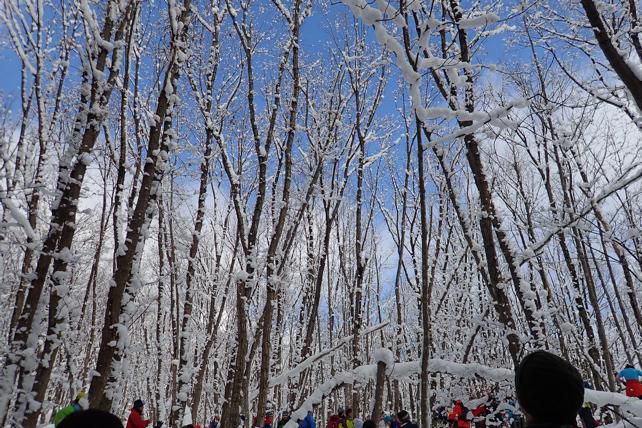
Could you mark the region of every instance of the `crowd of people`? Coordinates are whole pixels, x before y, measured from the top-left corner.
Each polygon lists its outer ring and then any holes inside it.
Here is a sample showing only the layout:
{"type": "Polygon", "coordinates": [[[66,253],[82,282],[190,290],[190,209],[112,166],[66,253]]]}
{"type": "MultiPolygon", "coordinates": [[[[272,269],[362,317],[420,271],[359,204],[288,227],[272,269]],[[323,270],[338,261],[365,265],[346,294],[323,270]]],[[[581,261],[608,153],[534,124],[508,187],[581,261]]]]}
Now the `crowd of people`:
{"type": "MultiPolygon", "coordinates": [[[[482,399],[465,400],[455,399],[450,407],[441,406],[433,410],[433,425],[451,428],[576,428],[578,416],[583,428],[595,428],[600,425],[609,423],[613,421],[608,413],[603,413],[596,419],[593,405],[584,402],[585,389],[592,389],[591,385],[583,380],[577,369],[564,359],[545,351],[536,351],[523,358],[515,372],[515,384],[516,398],[509,396],[501,400],[489,391],[482,399]]],[[[87,409],[87,401],[84,392],[80,392],[71,403],[57,412],[52,420],[56,428],[124,428],[121,420],[113,414],[95,409],[87,409]]],[[[377,420],[356,418],[351,408],[339,408],[336,413],[328,415],[326,428],[418,428],[408,411],[402,410],[396,413],[383,413],[377,420]]],[[[618,375],[625,387],[627,396],[642,399],[642,371],[628,364],[618,375]]],[[[145,418],[144,411],[145,403],[139,399],[134,401],[125,428],[149,428],[151,420],[145,418]]],[[[292,419],[288,410],[281,413],[274,427],[274,413],[268,410],[263,419],[263,426],[259,427],[259,419],[255,418],[252,424],[254,428],[283,428],[292,419]]],[[[316,428],[316,422],[311,411],[306,416],[295,421],[299,428],[316,428]]],[[[214,416],[206,428],[221,428],[219,416],[214,416]]],[[[202,428],[199,424],[191,424],[182,428],[202,428]]],[[[245,417],[241,415],[240,426],[245,426],[245,417]]],[[[163,422],[158,422],[153,428],[161,428],[163,422]]]]}

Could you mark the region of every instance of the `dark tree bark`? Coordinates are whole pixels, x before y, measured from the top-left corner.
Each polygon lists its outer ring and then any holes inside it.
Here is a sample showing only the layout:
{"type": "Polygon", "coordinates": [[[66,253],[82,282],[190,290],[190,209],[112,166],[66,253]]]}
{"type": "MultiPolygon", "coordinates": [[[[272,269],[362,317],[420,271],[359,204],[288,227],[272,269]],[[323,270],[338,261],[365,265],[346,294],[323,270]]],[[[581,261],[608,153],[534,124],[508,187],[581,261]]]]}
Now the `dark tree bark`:
{"type": "Polygon", "coordinates": [[[173,93],[168,93],[169,87],[174,92],[187,46],[187,34],[191,10],[191,0],[185,0],[180,14],[176,19],[182,24],[181,31],[172,37],[170,62],[158,100],[156,114],[159,119],[152,124],[147,150],[148,156],[134,212],[128,224],[125,243],[125,250],[118,256],[113,277],[114,285],[109,289],[107,306],[96,366],[96,375],[92,377],[90,388],[90,402],[93,407],[111,411],[113,389],[116,385],[115,363],[121,360],[123,355],[123,345],[114,345],[125,339],[121,335],[118,326],[124,324],[128,316],[126,306],[135,296],[132,274],[141,251],[140,245],[143,241],[143,235],[151,220],[154,212],[151,208],[156,201],[160,190],[162,176],[169,153],[170,130],[172,126],[172,115],[174,107],[173,93]]]}

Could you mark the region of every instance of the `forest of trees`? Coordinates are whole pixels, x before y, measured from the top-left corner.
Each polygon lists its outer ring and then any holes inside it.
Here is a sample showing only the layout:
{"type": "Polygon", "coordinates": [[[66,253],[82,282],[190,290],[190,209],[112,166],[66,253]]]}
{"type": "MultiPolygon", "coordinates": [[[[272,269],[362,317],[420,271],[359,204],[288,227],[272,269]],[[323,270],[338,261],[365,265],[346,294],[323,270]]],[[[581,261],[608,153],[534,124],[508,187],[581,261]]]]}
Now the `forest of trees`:
{"type": "Polygon", "coordinates": [[[135,398],[145,398],[153,420],[177,426],[188,409],[199,421],[221,413],[224,428],[236,426],[240,414],[260,417],[269,409],[298,409],[324,385],[318,415],[348,403],[360,414],[371,413],[376,382],[355,369],[377,363],[386,348],[398,363],[416,363],[416,369],[389,371],[383,385],[383,408],[408,408],[424,428],[430,427],[430,406],[494,387],[510,389],[510,384],[461,367],[511,368],[531,349],[548,349],[571,361],[598,390],[622,392],[616,374],[627,363],[642,366],[642,23],[637,0],[340,0],[0,0],[0,250],[0,426],[36,427],[85,389],[91,406],[124,415],[135,398]]]}

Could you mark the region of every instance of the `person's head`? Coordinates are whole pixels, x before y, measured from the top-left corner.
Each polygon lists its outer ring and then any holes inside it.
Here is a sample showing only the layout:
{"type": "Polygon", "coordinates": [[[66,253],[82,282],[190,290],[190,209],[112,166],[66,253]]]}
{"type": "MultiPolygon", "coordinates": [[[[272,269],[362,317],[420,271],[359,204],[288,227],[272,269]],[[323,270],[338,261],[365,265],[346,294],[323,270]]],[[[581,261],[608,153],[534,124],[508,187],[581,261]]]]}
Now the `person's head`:
{"type": "Polygon", "coordinates": [[[575,425],[578,412],[582,405],[584,398],[584,390],[582,378],[578,370],[565,360],[555,355],[545,351],[536,351],[524,357],[517,367],[515,374],[515,384],[518,402],[525,415],[527,424],[542,424],[575,425]]]}
{"type": "Polygon", "coordinates": [[[73,401],[75,402],[73,403],[78,403],[86,397],[86,393],[84,391],[80,391],[77,395],[73,401]]]}
{"type": "Polygon", "coordinates": [[[140,413],[142,413],[143,409],[145,404],[143,400],[139,399],[138,399],[134,401],[133,405],[133,409],[139,412],[140,413]]]}
{"type": "Polygon", "coordinates": [[[289,411],[286,410],[281,413],[281,419],[286,420],[284,419],[289,419],[290,415],[289,416],[289,411]]]}
{"type": "Polygon", "coordinates": [[[626,363],[625,368],[633,368],[635,367],[631,364],[627,364],[626,363]]]}
{"type": "Polygon", "coordinates": [[[63,419],[63,420],[58,426],[58,428],[85,428],[89,427],[96,428],[123,428],[123,425],[119,418],[108,412],[95,409],[89,409],[73,413],[63,419]]]}
{"type": "Polygon", "coordinates": [[[363,422],[363,428],[376,428],[376,424],[373,420],[369,419],[363,422]]]}
{"type": "Polygon", "coordinates": [[[344,409],[343,408],[339,408],[337,413],[339,417],[344,417],[345,413],[344,409]]]}
{"type": "Polygon", "coordinates": [[[397,413],[397,417],[401,423],[406,422],[410,420],[410,416],[408,412],[405,410],[401,410],[401,411],[397,413]]]}
{"type": "Polygon", "coordinates": [[[352,418],[353,414],[353,412],[352,408],[347,408],[349,409],[346,409],[345,413],[347,418],[352,418]]]}

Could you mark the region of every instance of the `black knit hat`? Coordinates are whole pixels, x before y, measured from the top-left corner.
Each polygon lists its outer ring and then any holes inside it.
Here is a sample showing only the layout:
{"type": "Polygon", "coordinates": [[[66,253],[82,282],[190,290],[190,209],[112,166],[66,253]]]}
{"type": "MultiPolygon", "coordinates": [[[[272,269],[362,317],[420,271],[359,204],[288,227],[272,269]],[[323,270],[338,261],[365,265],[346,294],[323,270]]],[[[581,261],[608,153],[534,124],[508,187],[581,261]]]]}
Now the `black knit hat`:
{"type": "Polygon", "coordinates": [[[564,359],[545,351],[536,351],[523,358],[515,371],[515,383],[517,398],[523,410],[530,415],[536,424],[566,424],[575,425],[578,412],[584,400],[584,392],[583,381],[577,369],[564,359]]]}
{"type": "Polygon", "coordinates": [[[58,426],[60,428],[85,428],[89,427],[96,428],[123,428],[123,425],[119,418],[112,414],[107,412],[95,409],[89,409],[73,413],[65,418],[58,426]]]}
{"type": "Polygon", "coordinates": [[[410,420],[410,416],[408,412],[405,410],[401,410],[401,411],[397,413],[397,418],[401,421],[403,422],[408,421],[410,420]]]}

